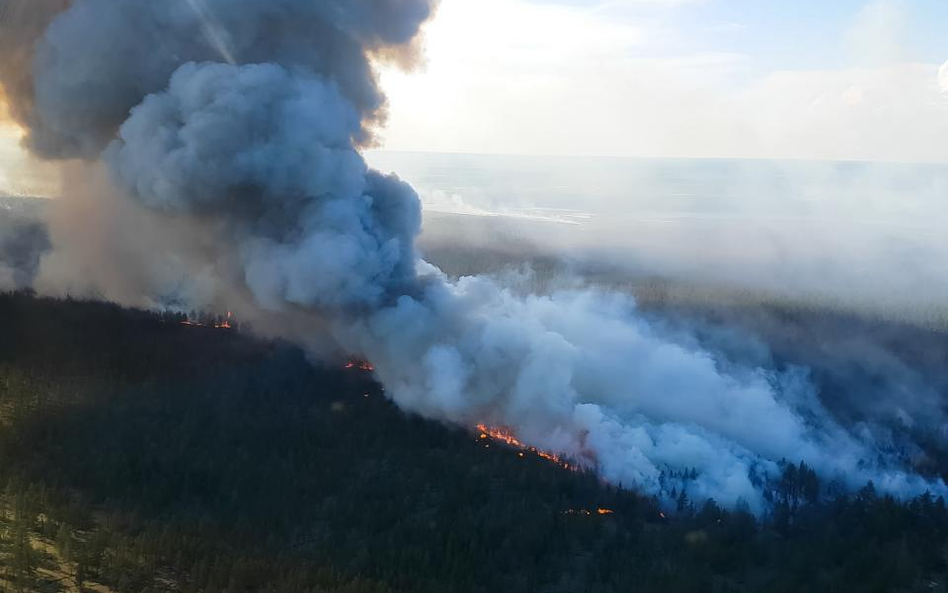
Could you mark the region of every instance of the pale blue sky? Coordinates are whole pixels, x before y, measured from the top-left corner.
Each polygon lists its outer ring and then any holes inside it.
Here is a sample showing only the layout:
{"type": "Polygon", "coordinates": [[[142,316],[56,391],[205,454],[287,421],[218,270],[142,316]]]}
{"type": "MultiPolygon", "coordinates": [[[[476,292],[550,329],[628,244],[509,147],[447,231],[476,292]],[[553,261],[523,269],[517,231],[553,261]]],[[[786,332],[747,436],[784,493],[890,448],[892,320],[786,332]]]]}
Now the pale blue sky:
{"type": "MultiPolygon", "coordinates": [[[[390,99],[390,119],[381,134],[383,150],[473,153],[892,161],[948,163],[948,0],[442,0],[442,7],[426,29],[426,62],[410,73],[382,65],[382,84],[390,99]]],[[[49,194],[47,170],[33,165],[17,146],[18,131],[0,121],[0,189],[49,194]]]]}
{"type": "MultiPolygon", "coordinates": [[[[580,10],[605,12],[615,19],[627,18],[631,20],[650,18],[679,30],[682,36],[693,41],[689,48],[695,51],[727,51],[753,54],[763,67],[778,69],[791,68],[818,68],[843,65],[847,57],[841,43],[861,11],[875,2],[860,0],[627,0],[597,2],[588,0],[530,0],[533,4],[566,6],[580,10]]],[[[896,0],[887,3],[898,9],[906,23],[906,53],[914,60],[944,62],[948,57],[948,0],[896,0]]]]}
{"type": "MultiPolygon", "coordinates": [[[[862,0],[708,0],[678,7],[673,17],[684,30],[693,32],[696,50],[721,50],[748,53],[763,68],[786,69],[839,67],[845,65],[849,57],[845,47],[846,36],[862,10],[872,3],[862,0]],[[737,27],[718,35],[707,35],[707,26],[714,23],[733,24],[737,27]]],[[[948,57],[948,0],[905,0],[890,3],[900,10],[905,21],[904,49],[907,59],[943,63],[948,57]]]]}
{"type": "Polygon", "coordinates": [[[391,98],[391,120],[383,135],[387,149],[461,152],[643,156],[742,157],[948,162],[948,0],[599,0],[444,0],[439,13],[428,28],[427,63],[420,71],[406,74],[386,69],[382,81],[391,98]]]}

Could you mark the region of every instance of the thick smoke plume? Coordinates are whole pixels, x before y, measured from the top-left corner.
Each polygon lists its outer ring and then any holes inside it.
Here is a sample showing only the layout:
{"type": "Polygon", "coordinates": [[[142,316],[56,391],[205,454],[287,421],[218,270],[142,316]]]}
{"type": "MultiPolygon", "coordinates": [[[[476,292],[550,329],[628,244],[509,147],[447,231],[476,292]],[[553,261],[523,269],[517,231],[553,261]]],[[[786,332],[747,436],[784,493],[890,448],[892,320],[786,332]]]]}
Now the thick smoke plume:
{"type": "MultiPolygon", "coordinates": [[[[45,281],[78,268],[71,254],[125,279],[96,285],[107,297],[191,306],[227,303],[262,326],[320,350],[330,335],[339,350],[369,357],[392,398],[404,408],[434,418],[472,425],[480,421],[512,428],[524,441],[571,456],[609,479],[662,496],[685,487],[690,495],[765,510],[766,483],[778,473],[780,460],[806,461],[827,477],[853,489],[872,479],[881,490],[905,495],[946,488],[907,472],[895,456],[881,453],[871,435],[844,428],[823,408],[803,368],[780,371],[732,362],[701,347],[698,342],[645,321],[628,298],[583,289],[531,297],[483,276],[452,282],[417,257],[413,244],[421,223],[419,198],[403,181],[369,170],[360,153],[384,118],[385,103],[372,68],[373,59],[411,60],[420,26],[435,9],[431,0],[74,0],[36,3],[27,28],[4,40],[17,57],[0,72],[14,114],[29,130],[25,143],[42,157],[97,161],[108,170],[107,196],[84,202],[104,209],[96,242],[64,220],[53,236],[59,256],[50,258],[45,281]]],[[[25,2],[2,0],[5,30],[25,2]]]]}

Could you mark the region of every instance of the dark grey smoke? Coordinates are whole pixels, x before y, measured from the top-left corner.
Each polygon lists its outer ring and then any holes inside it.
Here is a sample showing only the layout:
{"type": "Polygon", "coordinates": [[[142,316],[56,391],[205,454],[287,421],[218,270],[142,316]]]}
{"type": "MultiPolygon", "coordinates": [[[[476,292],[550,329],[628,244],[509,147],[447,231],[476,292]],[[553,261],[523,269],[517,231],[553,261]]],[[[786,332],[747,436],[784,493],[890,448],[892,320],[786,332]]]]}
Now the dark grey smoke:
{"type": "MultiPolygon", "coordinates": [[[[105,148],[117,180],[146,205],[162,211],[203,217],[221,222],[245,266],[247,283],[268,307],[287,302],[303,305],[377,304],[392,287],[402,286],[414,270],[413,239],[420,224],[419,202],[410,189],[393,178],[369,171],[354,146],[371,139],[371,128],[384,114],[384,98],[378,88],[368,59],[381,50],[409,53],[419,26],[433,10],[431,0],[341,1],[261,0],[171,0],[166,2],[85,0],[58,14],[32,47],[32,84],[11,86],[10,99],[29,129],[28,144],[43,156],[97,158],[105,148]]],[[[35,21],[49,20],[61,3],[37,10],[16,1],[5,24],[14,28],[18,12],[36,13],[35,21]]],[[[28,78],[22,67],[15,68],[18,80],[28,78]]]]}
{"type": "MultiPolygon", "coordinates": [[[[277,63],[300,76],[317,76],[336,85],[366,124],[378,123],[384,112],[384,97],[377,86],[368,58],[371,53],[385,50],[409,53],[420,24],[430,15],[434,0],[163,0],[74,0],[65,12],[65,0],[0,0],[0,10],[4,16],[0,38],[4,51],[3,81],[16,115],[29,127],[28,145],[45,156],[94,158],[112,139],[131,109],[148,94],[165,89],[172,74],[187,61],[232,60],[239,64],[277,63]]],[[[372,137],[369,127],[359,126],[353,138],[361,143],[372,137]]]]}
{"type": "MultiPolygon", "coordinates": [[[[29,128],[28,143],[40,156],[97,160],[108,168],[113,192],[148,215],[118,205],[88,220],[98,223],[119,216],[99,250],[120,273],[137,281],[122,287],[122,297],[134,288],[148,297],[171,289],[178,295],[202,295],[214,302],[236,302],[277,331],[312,345],[317,329],[331,333],[341,350],[369,357],[392,398],[407,409],[432,417],[471,425],[479,421],[509,426],[530,443],[570,455],[608,478],[659,495],[685,487],[694,499],[713,497],[729,505],[742,500],[762,512],[767,479],[777,475],[781,458],[802,459],[854,489],[872,478],[882,490],[905,495],[946,488],[907,471],[897,457],[881,451],[872,436],[843,427],[821,404],[805,369],[725,363],[691,336],[682,336],[642,317],[632,299],[616,294],[577,288],[529,296],[484,276],[451,281],[415,255],[414,241],[420,227],[420,202],[412,189],[397,179],[369,170],[359,152],[384,116],[384,100],[372,68],[372,57],[407,60],[434,0],[75,0],[17,55],[33,55],[29,73],[19,66],[8,94],[18,116],[29,128]],[[687,469],[693,478],[671,485],[665,472],[687,469]],[[171,278],[174,289],[159,286],[159,278],[171,278]]],[[[59,247],[79,251],[61,233],[59,247]]]]}
{"type": "Polygon", "coordinates": [[[5,198],[0,195],[0,291],[15,290],[31,288],[40,266],[41,258],[51,247],[49,235],[41,213],[38,208],[31,208],[33,200],[14,198],[5,198]]]}

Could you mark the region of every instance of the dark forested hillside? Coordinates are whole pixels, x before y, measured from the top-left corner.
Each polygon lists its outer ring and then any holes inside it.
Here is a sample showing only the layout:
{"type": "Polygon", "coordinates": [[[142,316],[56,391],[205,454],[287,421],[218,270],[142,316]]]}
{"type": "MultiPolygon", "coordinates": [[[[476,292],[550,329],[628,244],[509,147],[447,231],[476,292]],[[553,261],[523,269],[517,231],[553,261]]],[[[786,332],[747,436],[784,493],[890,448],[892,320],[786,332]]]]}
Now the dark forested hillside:
{"type": "Polygon", "coordinates": [[[653,501],[601,483],[594,475],[566,471],[531,454],[523,455],[462,427],[447,427],[399,412],[365,372],[309,363],[299,350],[285,344],[257,340],[235,331],[181,325],[179,317],[127,310],[101,303],[45,300],[19,294],[0,296],[0,564],[0,589],[21,591],[218,592],[468,592],[787,591],[944,591],[948,513],[943,500],[924,497],[902,503],[876,494],[871,484],[854,496],[821,495],[818,478],[799,460],[788,460],[772,515],[758,521],[743,511],[722,511],[712,502],[695,507],[683,494],[675,512],[665,512],[653,501]]]}

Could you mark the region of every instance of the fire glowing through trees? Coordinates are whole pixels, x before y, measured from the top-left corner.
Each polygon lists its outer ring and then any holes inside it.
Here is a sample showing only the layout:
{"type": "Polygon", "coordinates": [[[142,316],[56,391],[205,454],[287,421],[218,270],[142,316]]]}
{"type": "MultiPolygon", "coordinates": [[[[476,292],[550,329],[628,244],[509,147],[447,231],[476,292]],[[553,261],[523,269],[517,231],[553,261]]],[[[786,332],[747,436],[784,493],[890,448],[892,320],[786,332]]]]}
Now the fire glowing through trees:
{"type": "Polygon", "coordinates": [[[349,361],[343,367],[347,370],[357,370],[367,372],[372,372],[376,369],[372,364],[366,361],[349,361]]]}
{"type": "MultiPolygon", "coordinates": [[[[566,470],[573,471],[579,471],[579,466],[568,462],[559,455],[551,452],[541,450],[528,445],[517,439],[510,430],[499,428],[492,428],[484,424],[479,424],[475,426],[479,433],[479,441],[498,441],[510,447],[517,449],[519,458],[525,458],[527,452],[531,453],[566,470]]],[[[343,369],[365,372],[374,372],[375,368],[369,361],[359,360],[350,360],[344,364],[343,369]]],[[[612,512],[605,509],[599,509],[598,514],[609,514],[612,512]]]]}
{"type": "Polygon", "coordinates": [[[215,329],[236,329],[235,321],[232,312],[228,311],[225,317],[216,319],[212,321],[206,322],[189,318],[181,321],[181,325],[196,327],[211,327],[215,329]]]}
{"type": "MultiPolygon", "coordinates": [[[[479,424],[475,426],[479,433],[479,440],[487,442],[492,441],[498,441],[510,447],[517,449],[519,458],[525,458],[527,452],[531,453],[566,470],[573,471],[579,471],[579,466],[563,459],[560,455],[550,452],[541,450],[528,445],[516,438],[510,430],[490,427],[485,424],[479,424]]],[[[373,372],[376,368],[370,363],[363,360],[350,360],[343,365],[344,370],[354,370],[364,372],[373,372]]],[[[607,514],[612,511],[603,512],[601,508],[599,514],[607,514]]]]}
{"type": "Polygon", "coordinates": [[[564,469],[571,471],[578,471],[579,467],[575,464],[571,464],[558,455],[550,452],[543,451],[525,444],[516,438],[510,431],[503,429],[489,427],[484,424],[478,424],[476,428],[480,431],[479,439],[485,441],[499,441],[511,447],[520,449],[518,455],[524,458],[524,452],[528,451],[535,454],[539,457],[555,464],[564,469]]]}
{"type": "Polygon", "coordinates": [[[596,515],[603,516],[616,514],[614,510],[600,507],[593,511],[584,509],[569,509],[562,514],[572,515],[589,516],[596,515]]]}
{"type": "MultiPolygon", "coordinates": [[[[517,453],[520,458],[526,458],[526,452],[533,453],[539,457],[569,471],[579,471],[579,465],[569,463],[556,454],[540,450],[525,444],[514,436],[509,430],[489,427],[484,424],[479,424],[475,427],[479,430],[478,440],[486,442],[485,447],[490,447],[489,442],[498,441],[507,446],[518,449],[517,453]]],[[[606,516],[615,514],[614,510],[597,506],[596,510],[580,509],[568,509],[562,514],[578,516],[606,516]]]]}

